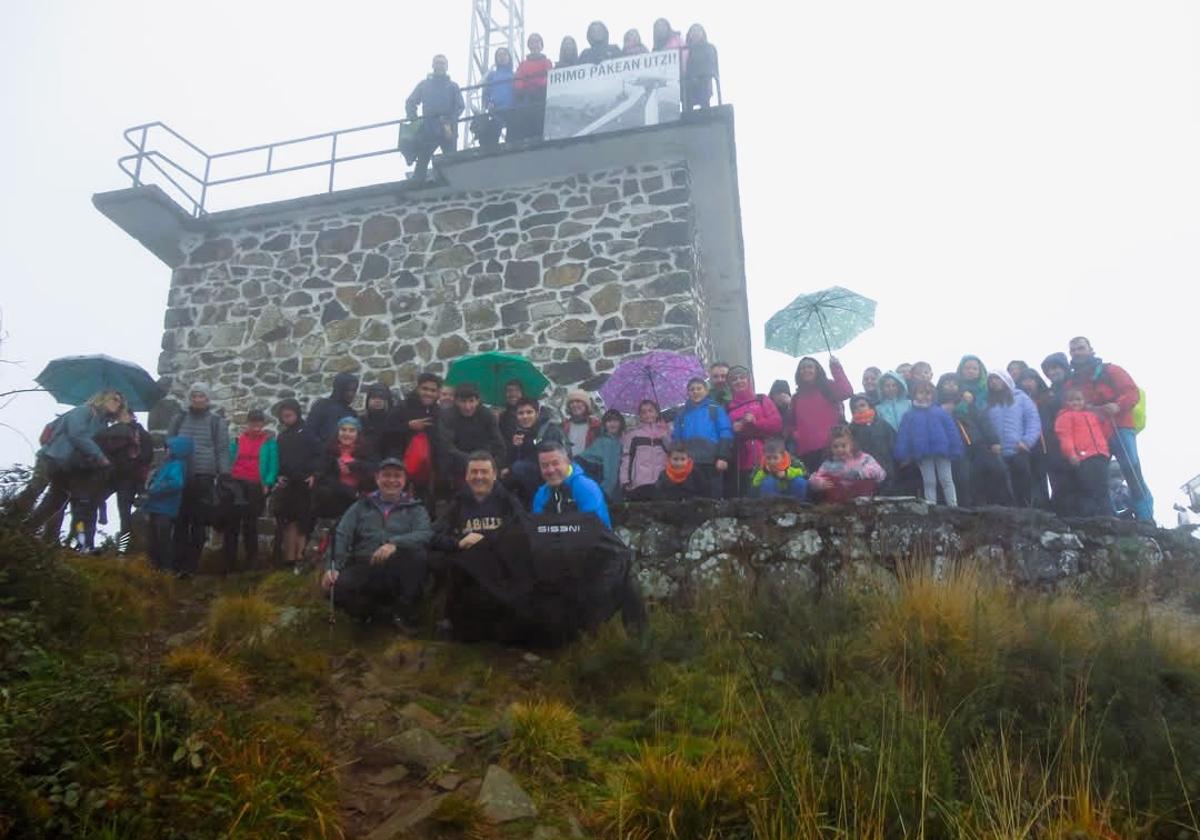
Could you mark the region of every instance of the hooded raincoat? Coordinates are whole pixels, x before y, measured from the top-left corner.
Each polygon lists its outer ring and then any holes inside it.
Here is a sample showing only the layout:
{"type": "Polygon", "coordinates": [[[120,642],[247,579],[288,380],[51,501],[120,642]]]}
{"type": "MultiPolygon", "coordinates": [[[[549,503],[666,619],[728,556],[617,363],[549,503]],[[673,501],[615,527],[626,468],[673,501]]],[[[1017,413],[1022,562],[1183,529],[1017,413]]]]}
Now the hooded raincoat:
{"type": "Polygon", "coordinates": [[[356,391],[359,384],[359,378],[352,373],[342,372],[334,377],[330,396],[317,400],[310,409],[307,420],[307,430],[319,443],[324,444],[336,436],[339,421],[345,417],[358,417],[357,413],[350,404],[343,399],[344,392],[353,387],[356,391]]]}
{"type": "Polygon", "coordinates": [[[878,400],[875,408],[877,415],[887,423],[894,431],[898,431],[903,417],[913,405],[908,396],[907,385],[903,377],[893,371],[887,371],[880,376],[877,384],[878,400]],[[899,387],[899,395],[894,399],[888,399],[883,396],[881,385],[887,378],[897,383],[899,387]]]}
{"type": "Polygon", "coordinates": [[[767,438],[778,436],[782,433],[782,419],[773,401],[767,396],[755,393],[753,376],[749,376],[744,390],[734,392],[726,409],[735,429],[740,420],[742,424],[740,431],[735,431],[735,453],[737,469],[742,472],[755,470],[761,465],[764,442],[767,438]]]}
{"type": "Polygon", "coordinates": [[[791,402],[792,424],[792,437],[795,451],[800,457],[828,448],[831,428],[844,420],[843,402],[852,396],[853,389],[840,363],[831,363],[832,381],[827,375],[820,363],[810,357],[804,357],[797,366],[796,377],[796,389],[791,402]],[[817,364],[817,377],[815,383],[807,385],[799,381],[799,367],[806,359],[817,364]]]}

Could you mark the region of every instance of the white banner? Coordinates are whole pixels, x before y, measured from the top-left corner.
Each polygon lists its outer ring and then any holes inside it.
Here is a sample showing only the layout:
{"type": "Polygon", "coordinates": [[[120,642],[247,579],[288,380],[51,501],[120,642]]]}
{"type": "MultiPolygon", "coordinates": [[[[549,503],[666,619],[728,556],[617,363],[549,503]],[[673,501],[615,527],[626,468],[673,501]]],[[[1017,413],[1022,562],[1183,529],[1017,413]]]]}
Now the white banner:
{"type": "Polygon", "coordinates": [[[554,69],[549,72],[544,130],[545,140],[584,136],[646,126],[678,120],[681,113],[680,78],[680,51],[672,50],[611,59],[597,64],[588,64],[554,69]]]}

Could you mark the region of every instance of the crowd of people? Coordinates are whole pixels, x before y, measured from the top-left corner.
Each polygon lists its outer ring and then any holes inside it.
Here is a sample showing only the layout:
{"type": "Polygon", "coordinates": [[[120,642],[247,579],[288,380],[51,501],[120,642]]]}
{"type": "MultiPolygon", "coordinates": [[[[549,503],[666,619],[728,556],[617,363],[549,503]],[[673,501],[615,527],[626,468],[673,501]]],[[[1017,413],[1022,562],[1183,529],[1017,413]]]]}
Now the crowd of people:
{"type": "MultiPolygon", "coordinates": [[[[540,33],[528,35],[526,57],[515,66],[510,49],[503,47],[496,49],[493,64],[481,86],[482,113],[473,116],[470,127],[482,147],[491,147],[500,143],[542,139],[543,133],[548,79],[551,69],[598,63],[612,59],[674,49],[680,53],[682,106],[685,111],[710,108],[715,80],[719,78],[718,56],[702,24],[692,24],[684,38],[664,17],[653,23],[651,46],[647,46],[636,27],[625,32],[620,46],[610,42],[609,30],[603,22],[594,21],[587,27],[586,46],[581,52],[574,36],[565,36],[560,43],[557,62],[544,55],[545,43],[540,33]]],[[[411,122],[421,118],[414,148],[416,180],[425,179],[433,154],[440,149],[443,153],[455,151],[458,138],[458,126],[466,107],[460,86],[449,77],[446,55],[439,54],[433,57],[431,73],[416,86],[406,101],[406,116],[411,122]]]]}
{"type": "Polygon", "coordinates": [[[165,461],[152,473],[152,442],[117,392],[106,391],[48,424],[34,479],[17,500],[30,526],[57,538],[63,509],[70,503],[72,539],[90,548],[105,498],[116,493],[122,535],[129,534],[135,503],[148,515],[148,551],[156,567],[182,574],[194,573],[211,529],[220,529],[226,569],[258,566],[258,521],[268,508],[276,521],[275,563],[300,568],[316,523],[329,523],[319,548],[326,587],[337,586],[348,609],[372,610],[381,592],[419,596],[426,549],[454,553],[490,539],[521,514],[585,515],[609,530],[611,503],[733,497],[785,497],[804,502],[840,502],[877,494],[918,496],[950,506],[1034,506],[1072,516],[1113,516],[1108,467],[1114,457],[1126,480],[1135,517],[1152,522],[1152,499],[1141,474],[1136,435],[1144,423],[1144,395],[1124,368],[1100,360],[1087,338],[1077,337],[1035,369],[1018,360],[992,372],[973,354],[939,378],[925,361],[865,371],[857,394],[838,359],[830,357],[828,370],[814,357],[799,360],[793,384],[779,379],[762,395],[746,367],[712,363],[707,378],[691,379],[682,405],[662,406],[647,398],[632,419],[613,409],[599,413],[593,394],[569,391],[562,418],[515,380],[506,383],[504,405],[484,406],[476,383],[447,386],[438,374],[424,372],[401,400],[383,383],[368,386],[361,411],[355,408],[361,382],[350,372],[335,375],[329,396],[314,401],[305,417],[300,402],[289,397],[271,408],[278,431],[269,431],[264,410],[250,410],[235,436],[211,404],[207,385],[192,384],[187,405],[166,428],[165,461]],[[408,559],[403,569],[386,561],[400,550],[408,559]]]}

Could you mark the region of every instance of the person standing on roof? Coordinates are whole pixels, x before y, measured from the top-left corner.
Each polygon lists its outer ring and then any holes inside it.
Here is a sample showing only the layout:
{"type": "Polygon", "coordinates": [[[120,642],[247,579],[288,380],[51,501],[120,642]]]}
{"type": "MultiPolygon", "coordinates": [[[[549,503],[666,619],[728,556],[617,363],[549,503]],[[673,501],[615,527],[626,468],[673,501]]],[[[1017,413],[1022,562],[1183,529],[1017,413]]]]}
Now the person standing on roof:
{"type": "Polygon", "coordinates": [[[615,45],[609,42],[609,31],[604,23],[599,21],[594,21],[589,26],[587,32],[588,47],[579,55],[579,64],[597,64],[606,60],[621,57],[621,49],[615,45]]]}
{"type": "Polygon", "coordinates": [[[517,110],[514,120],[509,122],[508,141],[524,139],[539,140],[543,137],[548,75],[554,64],[543,52],[544,42],[539,33],[532,33],[527,40],[528,52],[517,68],[514,82],[517,110]]]}
{"type": "Polygon", "coordinates": [[[457,140],[457,121],[466,108],[459,85],[450,79],[448,72],[448,59],[440,54],[433,57],[432,66],[433,72],[417,85],[405,103],[407,120],[413,121],[417,119],[419,107],[422,120],[419,131],[419,149],[414,171],[414,179],[420,181],[425,179],[434,152],[439,149],[445,154],[455,151],[457,140]]]}
{"type": "Polygon", "coordinates": [[[486,128],[479,133],[480,146],[491,147],[499,143],[501,133],[509,123],[516,100],[513,63],[510,51],[503,46],[495,51],[495,64],[484,79],[481,101],[488,120],[486,128]]]}

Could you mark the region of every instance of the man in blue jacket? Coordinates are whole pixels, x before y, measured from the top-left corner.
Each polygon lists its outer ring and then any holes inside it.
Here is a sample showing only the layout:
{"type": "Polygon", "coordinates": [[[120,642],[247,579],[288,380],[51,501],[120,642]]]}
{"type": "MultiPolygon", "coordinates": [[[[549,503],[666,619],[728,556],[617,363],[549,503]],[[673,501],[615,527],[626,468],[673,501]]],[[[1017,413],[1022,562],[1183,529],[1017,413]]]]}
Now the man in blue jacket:
{"type": "Polygon", "coordinates": [[[687,388],[689,399],[675,419],[672,441],[684,443],[695,464],[694,468],[699,474],[700,484],[708,489],[707,493],[711,498],[720,499],[723,494],[723,473],[728,469],[734,438],[732,425],[727,412],[710,397],[708,385],[703,379],[695,378],[689,381],[687,388]]]}
{"type": "Polygon", "coordinates": [[[562,514],[573,512],[594,514],[607,528],[611,528],[611,520],[602,489],[595,481],[587,477],[581,468],[571,463],[563,443],[556,441],[546,441],[538,446],[538,461],[544,483],[535,494],[531,509],[533,514],[550,513],[562,514]]]}

